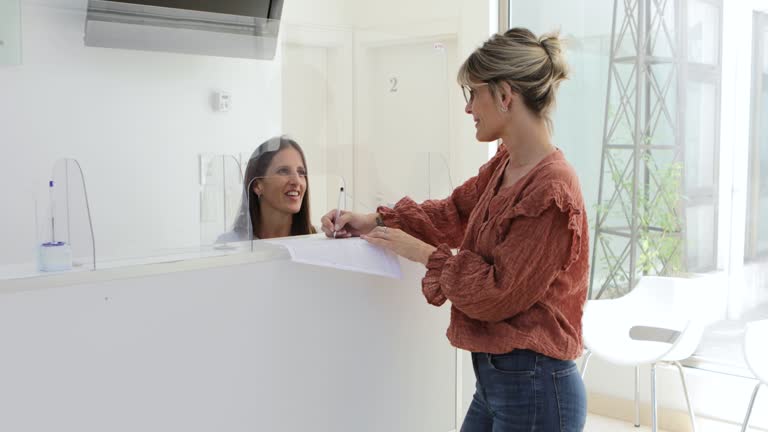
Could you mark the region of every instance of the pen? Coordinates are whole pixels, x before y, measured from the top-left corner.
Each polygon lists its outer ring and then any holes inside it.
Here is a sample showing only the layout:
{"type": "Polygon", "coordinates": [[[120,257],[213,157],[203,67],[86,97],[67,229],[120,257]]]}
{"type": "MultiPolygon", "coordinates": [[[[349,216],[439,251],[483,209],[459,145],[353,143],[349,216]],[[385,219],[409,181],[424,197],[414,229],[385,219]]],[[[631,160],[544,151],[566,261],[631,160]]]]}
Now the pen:
{"type": "Polygon", "coordinates": [[[49,208],[50,212],[51,232],[51,243],[56,243],[55,236],[55,221],[54,223],[55,214],[54,193],[53,195],[54,181],[49,179],[49,208]]]}
{"type": "Polygon", "coordinates": [[[336,225],[338,222],[340,215],[342,204],[342,199],[344,195],[344,189],[343,185],[340,189],[337,207],[334,220],[334,225],[333,238],[336,238],[336,225]]]}

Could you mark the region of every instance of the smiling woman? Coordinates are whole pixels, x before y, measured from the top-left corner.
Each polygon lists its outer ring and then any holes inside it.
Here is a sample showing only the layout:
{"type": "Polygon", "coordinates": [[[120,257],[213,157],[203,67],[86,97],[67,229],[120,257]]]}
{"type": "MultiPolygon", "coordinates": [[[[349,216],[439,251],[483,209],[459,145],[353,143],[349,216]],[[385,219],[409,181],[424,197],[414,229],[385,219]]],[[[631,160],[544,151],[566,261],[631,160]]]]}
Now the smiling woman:
{"type": "Polygon", "coordinates": [[[261,144],[251,155],[246,170],[241,208],[232,231],[221,235],[216,242],[238,241],[256,239],[262,239],[311,234],[317,232],[311,224],[309,201],[309,190],[306,161],[303,151],[296,141],[283,136],[272,138],[261,144]]]}

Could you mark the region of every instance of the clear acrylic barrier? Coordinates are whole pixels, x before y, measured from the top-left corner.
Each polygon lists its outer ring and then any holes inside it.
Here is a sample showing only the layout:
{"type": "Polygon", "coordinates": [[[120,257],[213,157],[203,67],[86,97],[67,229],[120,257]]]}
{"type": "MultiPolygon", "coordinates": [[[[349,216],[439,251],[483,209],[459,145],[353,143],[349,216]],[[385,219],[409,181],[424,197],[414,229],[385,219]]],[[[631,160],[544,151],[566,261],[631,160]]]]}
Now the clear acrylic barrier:
{"type": "Polygon", "coordinates": [[[243,186],[243,176],[239,161],[234,155],[199,155],[200,169],[200,245],[213,245],[220,235],[230,229],[239,212],[243,186]]]}
{"type": "MultiPolygon", "coordinates": [[[[251,241],[253,229],[249,214],[244,208],[248,208],[250,202],[247,198],[243,201],[245,188],[240,178],[236,159],[229,155],[203,156],[200,160],[205,183],[200,185],[200,243],[196,245],[143,250],[140,254],[102,259],[99,268],[111,268],[172,262],[238,254],[258,254],[266,260],[281,260],[290,258],[284,248],[264,241],[251,241]]],[[[257,180],[270,187],[270,201],[282,209],[295,200],[286,196],[292,182],[306,180],[309,192],[303,195],[302,200],[308,200],[309,212],[307,219],[313,230],[320,232],[320,220],[323,215],[338,207],[340,202],[342,208],[349,209],[354,207],[351,197],[341,189],[347,184],[341,176],[325,174],[310,174],[299,178],[295,176],[289,181],[282,175],[260,177],[251,182],[251,187],[257,180]]],[[[301,232],[294,235],[302,235],[307,233],[301,232]]]]}
{"type": "Polygon", "coordinates": [[[53,166],[51,177],[44,191],[40,190],[39,197],[36,201],[36,244],[39,260],[41,254],[50,251],[55,247],[65,247],[71,250],[71,265],[66,267],[96,269],[96,258],[95,239],[84,175],[78,161],[73,159],[60,159],[53,166]]]}
{"type": "Polygon", "coordinates": [[[355,202],[357,211],[372,212],[379,206],[392,206],[401,198],[407,196],[417,202],[422,202],[426,200],[446,198],[452,191],[455,186],[452,179],[447,155],[435,152],[415,152],[411,153],[378,152],[369,154],[367,158],[360,160],[361,165],[357,172],[366,173],[357,179],[357,198],[355,202]]]}
{"type": "Polygon", "coordinates": [[[395,253],[372,246],[362,239],[354,238],[335,240],[328,239],[322,230],[321,219],[324,215],[338,213],[344,210],[352,210],[356,207],[346,187],[346,182],[341,176],[312,174],[301,176],[294,175],[276,175],[256,178],[244,189],[252,192],[243,207],[251,210],[243,212],[231,231],[222,236],[242,242],[242,238],[252,237],[250,251],[257,252],[275,249],[290,257],[294,262],[397,279],[403,278],[399,259],[395,253]],[[291,227],[280,227],[279,221],[286,214],[290,216],[291,227]]]}
{"type": "MultiPolygon", "coordinates": [[[[215,225],[210,223],[206,229],[205,243],[201,235],[201,247],[211,247],[218,250],[225,250],[238,247],[237,243],[252,240],[258,240],[259,234],[258,222],[252,220],[269,211],[278,215],[295,213],[298,225],[293,227],[294,235],[304,235],[320,231],[320,220],[322,216],[338,207],[345,209],[354,209],[354,204],[350,195],[346,190],[346,182],[343,177],[331,174],[310,174],[304,176],[292,175],[273,175],[250,179],[248,184],[239,183],[239,193],[237,199],[227,198],[232,202],[227,205],[228,225],[222,225],[223,217],[217,217],[215,225]],[[262,206],[268,206],[270,210],[261,211],[262,206]],[[300,226],[302,222],[308,223],[305,227],[300,226]]],[[[222,200],[212,194],[206,201],[214,201],[215,214],[222,214],[221,206],[222,200]]],[[[238,183],[232,179],[231,185],[238,183]]],[[[205,213],[201,207],[201,216],[205,213]]],[[[201,221],[201,229],[205,221],[201,221]]],[[[227,190],[233,189],[228,186],[227,190]]]]}

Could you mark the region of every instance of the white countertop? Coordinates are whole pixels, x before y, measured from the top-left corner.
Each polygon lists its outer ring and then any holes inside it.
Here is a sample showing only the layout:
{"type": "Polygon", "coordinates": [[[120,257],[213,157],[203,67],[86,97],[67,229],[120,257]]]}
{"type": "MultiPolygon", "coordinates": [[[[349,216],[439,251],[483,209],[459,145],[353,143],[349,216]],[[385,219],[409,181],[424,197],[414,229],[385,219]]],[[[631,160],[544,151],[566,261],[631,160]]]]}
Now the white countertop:
{"type": "Polygon", "coordinates": [[[146,257],[138,257],[103,260],[97,260],[95,271],[91,267],[91,263],[75,263],[72,270],[57,272],[43,272],[38,270],[35,263],[25,263],[0,266],[0,294],[25,290],[42,289],[111,280],[137,278],[151,275],[218,267],[223,267],[270,260],[289,260],[290,256],[284,248],[264,242],[253,242],[253,248],[250,241],[236,243],[232,248],[220,249],[209,247],[169,250],[162,254],[146,257]]]}

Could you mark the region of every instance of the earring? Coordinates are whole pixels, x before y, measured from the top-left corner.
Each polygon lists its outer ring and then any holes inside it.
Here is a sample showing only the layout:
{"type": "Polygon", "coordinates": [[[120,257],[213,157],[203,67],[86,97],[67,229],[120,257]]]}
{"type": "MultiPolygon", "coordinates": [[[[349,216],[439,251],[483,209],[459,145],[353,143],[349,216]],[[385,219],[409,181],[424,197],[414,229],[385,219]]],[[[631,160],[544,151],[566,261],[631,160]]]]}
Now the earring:
{"type": "Polygon", "coordinates": [[[506,106],[502,106],[500,110],[502,111],[500,112],[508,112],[508,108],[506,106]]]}

